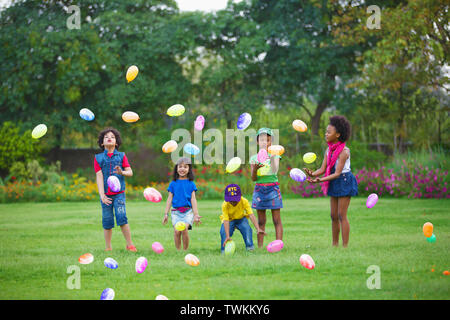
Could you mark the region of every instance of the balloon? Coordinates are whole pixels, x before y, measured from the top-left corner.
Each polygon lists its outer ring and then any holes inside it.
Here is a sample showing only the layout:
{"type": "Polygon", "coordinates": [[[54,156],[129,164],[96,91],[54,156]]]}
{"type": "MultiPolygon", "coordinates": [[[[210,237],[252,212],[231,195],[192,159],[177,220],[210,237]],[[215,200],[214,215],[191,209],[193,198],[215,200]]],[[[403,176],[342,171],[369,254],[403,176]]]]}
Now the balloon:
{"type": "Polygon", "coordinates": [[[154,242],[152,245],[152,249],[155,253],[160,254],[164,251],[164,249],[161,243],[158,242],[154,242]]]}
{"type": "Polygon", "coordinates": [[[271,242],[267,245],[267,251],[272,253],[280,251],[283,248],[284,244],[282,240],[275,240],[271,242]]]}
{"type": "Polygon", "coordinates": [[[252,118],[250,114],[248,113],[244,113],[240,115],[237,122],[237,128],[240,130],[245,130],[250,124],[252,120],[252,118]]]}
{"type": "Polygon", "coordinates": [[[107,180],[107,184],[111,191],[114,192],[119,192],[121,189],[121,185],[119,179],[115,176],[109,176],[107,180]]]}
{"type": "Polygon", "coordinates": [[[162,197],[159,191],[151,187],[149,187],[144,190],[143,194],[146,200],[151,201],[149,202],[154,202],[156,203],[161,201],[162,199],[162,197]]]}
{"type": "Polygon", "coordinates": [[[87,121],[92,121],[95,117],[94,113],[90,110],[86,108],[84,108],[80,110],[79,114],[81,118],[87,121]]]}
{"type": "Polygon", "coordinates": [[[303,160],[304,162],[308,164],[313,163],[316,159],[316,154],[312,152],[310,152],[305,154],[304,153],[303,160]]]}
{"type": "Polygon", "coordinates": [[[194,123],[194,126],[195,130],[200,131],[204,128],[205,121],[205,117],[204,119],[203,115],[199,115],[196,119],[194,123]]]}
{"type": "Polygon", "coordinates": [[[162,295],[157,295],[159,296],[156,296],[155,300],[169,300],[166,296],[162,295]]]}
{"type": "Polygon", "coordinates": [[[450,272],[447,270],[443,272],[443,275],[450,275],[450,272]]]}
{"type": "Polygon", "coordinates": [[[100,300],[113,300],[115,296],[115,294],[114,290],[110,288],[107,288],[103,290],[101,295],[100,300]]]}
{"type": "Polygon", "coordinates": [[[112,269],[117,269],[118,267],[118,263],[112,258],[109,257],[104,260],[104,265],[109,268],[112,269]]]}
{"type": "Polygon", "coordinates": [[[241,159],[238,157],[233,157],[228,163],[226,167],[226,172],[231,173],[238,169],[241,164],[241,159]]]}
{"type": "Polygon", "coordinates": [[[373,193],[369,195],[367,199],[366,204],[367,208],[370,208],[374,207],[378,200],[378,195],[374,193],[373,193]]]}
{"type": "Polygon", "coordinates": [[[298,182],[302,182],[306,180],[306,174],[301,170],[297,168],[294,168],[290,170],[290,177],[294,180],[298,182]]]}
{"type": "Polygon", "coordinates": [[[32,134],[32,138],[37,139],[38,139],[45,135],[47,131],[47,126],[44,124],[39,124],[33,129],[32,134]]]}
{"type": "Polygon", "coordinates": [[[137,66],[133,65],[129,67],[126,74],[126,78],[128,82],[128,83],[135,79],[139,71],[137,66]]]}
{"type": "Polygon", "coordinates": [[[138,114],[132,111],[127,111],[123,113],[122,116],[123,121],[130,123],[132,123],[138,121],[140,119],[138,114]]]}
{"type": "Polygon", "coordinates": [[[269,165],[264,165],[264,166],[258,169],[257,172],[257,176],[260,176],[271,175],[271,166],[269,165]]]}
{"type": "Polygon", "coordinates": [[[165,153],[170,153],[176,150],[178,146],[177,142],[174,140],[169,140],[163,145],[162,150],[165,153]]]}
{"type": "Polygon", "coordinates": [[[234,254],[236,247],[235,243],[233,243],[235,242],[231,240],[229,241],[225,244],[225,250],[224,248],[225,255],[230,255],[234,254]]]}
{"type": "Polygon", "coordinates": [[[268,147],[268,152],[272,155],[277,155],[281,156],[285,151],[284,147],[280,145],[270,145],[272,146],[268,147]]]}
{"type": "Polygon", "coordinates": [[[191,143],[186,143],[188,144],[185,144],[184,148],[183,148],[186,153],[193,155],[197,155],[200,151],[200,149],[195,145],[191,143]]]}
{"type": "Polygon", "coordinates": [[[185,262],[190,265],[193,266],[198,266],[200,263],[199,259],[194,255],[192,254],[187,254],[185,257],[185,262]]]}
{"type": "Polygon", "coordinates": [[[144,257],[139,257],[136,262],[135,268],[137,273],[143,273],[145,270],[148,264],[148,262],[146,258],[144,257]]]}
{"type": "Polygon", "coordinates": [[[182,231],[186,229],[186,224],[184,222],[180,221],[175,224],[175,229],[178,231],[182,231]]]}
{"type": "Polygon", "coordinates": [[[257,161],[260,163],[264,163],[268,158],[269,160],[269,157],[267,151],[265,149],[262,149],[258,152],[257,157],[257,161]]]}
{"type": "Polygon", "coordinates": [[[94,258],[94,257],[91,253],[87,253],[82,255],[81,255],[78,260],[80,264],[89,264],[93,262],[94,258]]]}
{"type": "Polygon", "coordinates": [[[433,232],[433,224],[430,222],[426,222],[423,226],[423,232],[425,236],[426,238],[427,236],[427,238],[432,236],[433,232]]]}
{"type": "Polygon", "coordinates": [[[314,269],[315,268],[315,264],[313,259],[312,258],[312,257],[307,254],[302,254],[299,260],[301,265],[306,268],[310,270],[314,269]]]}
{"type": "Polygon", "coordinates": [[[176,104],[172,106],[167,110],[167,115],[172,116],[178,116],[182,115],[185,111],[185,107],[183,105],[179,104],[176,104]]]}
{"type": "Polygon", "coordinates": [[[435,243],[436,241],[436,237],[433,233],[431,236],[426,238],[427,242],[431,243],[435,243]]]}
{"type": "Polygon", "coordinates": [[[292,124],[293,128],[297,131],[302,132],[306,132],[307,130],[307,126],[303,121],[299,120],[294,120],[292,124]]]}

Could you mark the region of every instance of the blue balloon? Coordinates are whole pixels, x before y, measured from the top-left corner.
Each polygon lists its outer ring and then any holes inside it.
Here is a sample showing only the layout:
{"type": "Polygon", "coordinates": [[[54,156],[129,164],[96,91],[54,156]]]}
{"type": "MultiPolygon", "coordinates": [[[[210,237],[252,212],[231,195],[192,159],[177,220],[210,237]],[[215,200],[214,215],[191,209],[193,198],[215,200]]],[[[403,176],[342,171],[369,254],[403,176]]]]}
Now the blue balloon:
{"type": "Polygon", "coordinates": [[[252,118],[250,114],[248,113],[242,113],[238,119],[237,123],[237,127],[239,130],[243,130],[247,128],[250,124],[252,120],[252,118]]]}
{"type": "Polygon", "coordinates": [[[118,267],[118,263],[112,258],[106,258],[104,261],[104,265],[109,268],[112,269],[117,269],[118,267]]]}
{"type": "Polygon", "coordinates": [[[110,288],[105,288],[107,289],[103,290],[101,295],[100,300],[113,300],[115,295],[115,294],[114,290],[110,288]]]}
{"type": "Polygon", "coordinates": [[[80,114],[79,112],[81,118],[87,121],[92,121],[95,117],[94,113],[90,110],[86,108],[84,108],[80,110],[80,114]]]}
{"type": "Polygon", "coordinates": [[[190,143],[186,143],[188,144],[185,144],[184,148],[183,148],[186,153],[193,155],[197,155],[200,151],[200,149],[195,145],[190,143]]]}

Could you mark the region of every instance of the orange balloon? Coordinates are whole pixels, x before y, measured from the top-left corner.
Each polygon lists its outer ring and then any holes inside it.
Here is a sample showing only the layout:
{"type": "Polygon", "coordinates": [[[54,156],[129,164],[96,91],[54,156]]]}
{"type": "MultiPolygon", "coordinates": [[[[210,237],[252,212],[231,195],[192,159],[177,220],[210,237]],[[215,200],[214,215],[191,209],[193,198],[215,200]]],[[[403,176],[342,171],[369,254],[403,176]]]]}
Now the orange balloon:
{"type": "Polygon", "coordinates": [[[442,273],[445,275],[450,275],[450,272],[447,270],[442,273]]]}
{"type": "Polygon", "coordinates": [[[423,226],[423,231],[424,235],[428,238],[432,236],[433,232],[433,224],[429,222],[426,222],[423,226]]]}

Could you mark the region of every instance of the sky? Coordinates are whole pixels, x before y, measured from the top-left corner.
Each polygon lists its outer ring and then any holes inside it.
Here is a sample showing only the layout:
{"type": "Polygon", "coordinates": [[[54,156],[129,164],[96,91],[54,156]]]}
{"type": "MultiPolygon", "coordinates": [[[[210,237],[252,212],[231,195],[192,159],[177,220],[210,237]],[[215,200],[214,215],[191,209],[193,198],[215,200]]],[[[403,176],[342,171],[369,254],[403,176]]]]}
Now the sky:
{"type": "MultiPolygon", "coordinates": [[[[203,11],[207,11],[209,12],[224,9],[227,3],[227,0],[175,0],[178,4],[181,11],[197,11],[195,10],[203,11]]],[[[10,0],[0,0],[0,7],[3,7],[3,5],[10,3],[10,0]]]]}

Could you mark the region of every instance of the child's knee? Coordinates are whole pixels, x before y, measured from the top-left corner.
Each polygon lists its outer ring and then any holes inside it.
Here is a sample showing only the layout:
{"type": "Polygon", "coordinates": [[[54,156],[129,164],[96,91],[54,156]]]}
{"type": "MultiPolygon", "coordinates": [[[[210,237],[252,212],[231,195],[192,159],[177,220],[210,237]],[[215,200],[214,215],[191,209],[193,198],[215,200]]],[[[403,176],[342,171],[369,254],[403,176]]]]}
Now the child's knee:
{"type": "Polygon", "coordinates": [[[340,220],[340,215],[338,214],[331,213],[330,216],[332,221],[335,222],[339,222],[340,220]]]}

